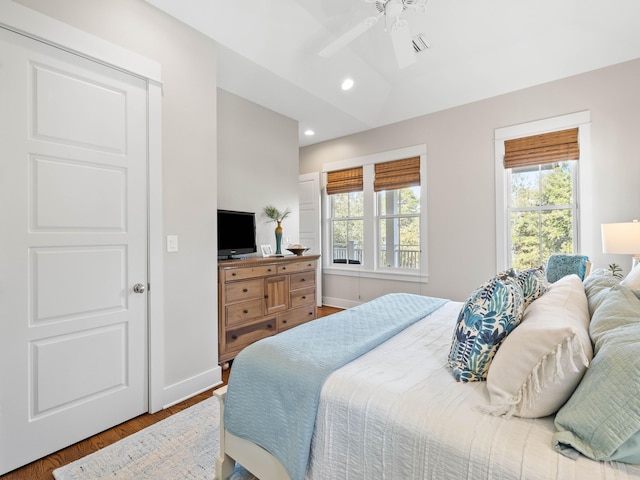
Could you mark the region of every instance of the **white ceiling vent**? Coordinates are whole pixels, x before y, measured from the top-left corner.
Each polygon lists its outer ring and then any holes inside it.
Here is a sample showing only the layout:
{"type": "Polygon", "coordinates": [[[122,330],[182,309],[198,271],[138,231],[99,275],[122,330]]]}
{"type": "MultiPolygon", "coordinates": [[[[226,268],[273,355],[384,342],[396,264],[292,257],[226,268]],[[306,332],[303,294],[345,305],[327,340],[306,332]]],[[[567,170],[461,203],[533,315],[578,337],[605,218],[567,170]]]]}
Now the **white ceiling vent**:
{"type": "Polygon", "coordinates": [[[412,41],[413,47],[416,53],[420,53],[430,48],[430,45],[423,35],[424,34],[418,34],[412,38],[412,41]]]}

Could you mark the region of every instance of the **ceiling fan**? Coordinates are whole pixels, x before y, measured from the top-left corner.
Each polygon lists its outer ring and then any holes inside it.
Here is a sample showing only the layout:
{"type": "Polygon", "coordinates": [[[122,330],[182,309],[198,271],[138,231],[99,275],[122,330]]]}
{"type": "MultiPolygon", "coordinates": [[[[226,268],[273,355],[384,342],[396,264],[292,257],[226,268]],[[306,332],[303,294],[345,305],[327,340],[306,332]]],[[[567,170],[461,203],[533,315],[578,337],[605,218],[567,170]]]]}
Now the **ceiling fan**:
{"type": "Polygon", "coordinates": [[[368,3],[374,3],[377,14],[366,18],[329,44],[318,53],[321,57],[330,57],[378,23],[380,17],[385,17],[385,30],[389,31],[396,58],[399,68],[404,68],[416,62],[416,51],[412,39],[407,20],[401,17],[405,11],[411,9],[421,14],[426,13],[426,5],[429,0],[362,0],[368,3]]]}

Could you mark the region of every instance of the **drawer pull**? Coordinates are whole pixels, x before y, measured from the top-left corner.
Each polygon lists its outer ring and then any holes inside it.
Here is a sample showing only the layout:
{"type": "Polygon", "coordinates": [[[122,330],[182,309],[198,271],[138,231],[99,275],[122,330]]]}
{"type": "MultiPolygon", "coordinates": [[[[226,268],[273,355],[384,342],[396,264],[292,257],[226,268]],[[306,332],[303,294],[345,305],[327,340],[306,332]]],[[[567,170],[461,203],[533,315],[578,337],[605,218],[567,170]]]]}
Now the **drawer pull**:
{"type": "Polygon", "coordinates": [[[313,312],[311,311],[307,314],[312,315],[313,315],[313,312]]]}
{"type": "Polygon", "coordinates": [[[236,272],[232,272],[232,276],[236,276],[237,275],[236,272]]]}
{"type": "Polygon", "coordinates": [[[273,328],[271,324],[267,324],[267,328],[270,329],[272,329],[273,328]]]}
{"type": "Polygon", "coordinates": [[[306,280],[307,279],[303,278],[302,277],[301,282],[306,282],[306,280]]]}
{"type": "Polygon", "coordinates": [[[273,270],[270,268],[266,271],[270,272],[273,270]]]}
{"type": "Polygon", "coordinates": [[[265,294],[264,297],[266,299],[270,298],[269,297],[268,294],[265,294]]]}
{"type": "Polygon", "coordinates": [[[244,314],[248,314],[249,313],[248,309],[244,309],[243,312],[244,314]]]}
{"type": "Polygon", "coordinates": [[[283,320],[282,323],[285,324],[287,323],[287,320],[283,320]]]}
{"type": "Polygon", "coordinates": [[[243,290],[244,293],[247,293],[248,291],[247,287],[246,289],[245,287],[243,290]]]}
{"type": "Polygon", "coordinates": [[[303,296],[301,297],[303,300],[307,298],[306,296],[303,296]]]}
{"type": "Polygon", "coordinates": [[[234,340],[237,340],[238,336],[237,338],[237,335],[233,334],[235,335],[233,335],[230,337],[234,340]]]}
{"type": "Polygon", "coordinates": [[[286,267],[283,266],[282,269],[283,271],[286,270],[286,267]]]}

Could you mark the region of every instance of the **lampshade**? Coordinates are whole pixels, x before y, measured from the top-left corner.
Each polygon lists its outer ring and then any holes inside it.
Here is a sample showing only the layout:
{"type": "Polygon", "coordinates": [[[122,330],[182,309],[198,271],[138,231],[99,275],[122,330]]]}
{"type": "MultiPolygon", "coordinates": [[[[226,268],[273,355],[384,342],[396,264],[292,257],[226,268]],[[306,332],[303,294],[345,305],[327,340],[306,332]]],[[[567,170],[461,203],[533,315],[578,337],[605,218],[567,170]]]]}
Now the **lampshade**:
{"type": "Polygon", "coordinates": [[[603,250],[603,253],[618,254],[629,254],[634,256],[634,266],[640,259],[640,222],[635,220],[632,222],[604,224],[601,225],[603,250]]]}

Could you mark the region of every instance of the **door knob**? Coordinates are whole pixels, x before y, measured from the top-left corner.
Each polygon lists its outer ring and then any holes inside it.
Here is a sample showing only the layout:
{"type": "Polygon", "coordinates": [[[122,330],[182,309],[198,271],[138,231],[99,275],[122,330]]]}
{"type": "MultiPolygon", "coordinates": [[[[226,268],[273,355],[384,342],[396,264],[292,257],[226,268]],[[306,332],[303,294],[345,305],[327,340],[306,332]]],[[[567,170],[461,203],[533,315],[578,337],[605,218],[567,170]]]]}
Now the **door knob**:
{"type": "Polygon", "coordinates": [[[141,283],[138,283],[133,286],[133,291],[140,294],[144,293],[146,289],[145,285],[141,283]]]}

